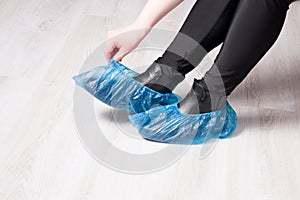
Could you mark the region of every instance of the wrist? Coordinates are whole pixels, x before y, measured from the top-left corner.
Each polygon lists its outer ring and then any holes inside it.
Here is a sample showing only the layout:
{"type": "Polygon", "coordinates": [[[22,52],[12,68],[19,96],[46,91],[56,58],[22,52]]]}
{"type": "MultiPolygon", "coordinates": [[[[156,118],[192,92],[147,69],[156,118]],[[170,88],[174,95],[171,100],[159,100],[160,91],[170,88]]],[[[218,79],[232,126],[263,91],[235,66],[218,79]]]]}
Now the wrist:
{"type": "Polygon", "coordinates": [[[150,32],[152,28],[151,26],[147,26],[147,25],[135,22],[134,21],[131,25],[131,27],[133,30],[137,30],[138,32],[139,37],[140,35],[140,39],[142,39],[150,32]]]}

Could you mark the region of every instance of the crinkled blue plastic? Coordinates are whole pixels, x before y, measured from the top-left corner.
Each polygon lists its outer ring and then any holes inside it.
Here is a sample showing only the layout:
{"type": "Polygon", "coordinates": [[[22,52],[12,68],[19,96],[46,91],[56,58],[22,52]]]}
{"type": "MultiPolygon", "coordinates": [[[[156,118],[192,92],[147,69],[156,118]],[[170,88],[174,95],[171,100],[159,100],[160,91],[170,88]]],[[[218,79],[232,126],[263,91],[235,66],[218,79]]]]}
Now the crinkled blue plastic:
{"type": "Polygon", "coordinates": [[[176,104],[175,104],[153,108],[145,112],[129,115],[129,118],[132,123],[138,130],[142,137],[149,140],[165,143],[180,144],[200,144],[214,138],[227,138],[235,130],[237,123],[237,118],[236,113],[228,102],[220,109],[212,112],[200,114],[185,114],[181,113],[176,104]]]}
{"type": "Polygon", "coordinates": [[[162,94],[151,89],[134,80],[132,77],[137,76],[138,73],[128,68],[122,64],[111,59],[108,65],[104,66],[99,66],[92,70],[78,75],[73,77],[77,85],[78,85],[86,90],[91,94],[101,101],[110,106],[124,110],[130,112],[137,113],[142,112],[159,105],[167,105],[179,102],[180,101],[180,97],[172,93],[162,94]]]}

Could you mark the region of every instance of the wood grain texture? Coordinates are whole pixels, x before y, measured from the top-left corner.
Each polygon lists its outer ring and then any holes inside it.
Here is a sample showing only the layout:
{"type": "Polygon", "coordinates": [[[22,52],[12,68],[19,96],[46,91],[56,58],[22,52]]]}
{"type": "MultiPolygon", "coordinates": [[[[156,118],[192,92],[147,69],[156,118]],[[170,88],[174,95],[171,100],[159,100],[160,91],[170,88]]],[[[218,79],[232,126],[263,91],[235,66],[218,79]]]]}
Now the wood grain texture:
{"type": "MultiPolygon", "coordinates": [[[[109,1],[93,0],[84,1],[76,0],[56,0],[52,1],[32,0],[0,1],[0,103],[1,107],[0,126],[0,199],[35,199],[40,200],[93,199],[118,200],[123,199],[142,200],[214,200],[218,199],[223,200],[296,200],[300,199],[300,158],[299,154],[300,134],[300,1],[296,2],[291,5],[284,28],[277,42],[251,73],[232,94],[229,99],[237,112],[239,121],[237,129],[231,138],[218,142],[207,156],[201,157],[208,145],[191,146],[182,158],[169,167],[152,174],[133,175],[120,173],[105,167],[93,159],[83,146],[77,136],[72,107],[74,84],[71,77],[78,72],[81,66],[87,58],[105,39],[106,31],[129,24],[138,14],[147,0],[113,0],[109,1]]],[[[113,118],[125,114],[115,111],[115,116],[111,109],[96,101],[95,108],[99,113],[96,118],[103,123],[102,128],[112,143],[129,152],[145,152],[158,149],[163,146],[140,140],[135,146],[132,138],[128,139],[124,133],[133,131],[126,120],[113,118]],[[121,128],[115,125],[115,121],[123,124],[121,128]]],[[[187,0],[159,23],[157,27],[178,31],[194,1],[187,0]]],[[[127,64],[150,61],[156,54],[135,52],[123,61],[127,64]]],[[[218,48],[209,54],[212,59],[216,55],[218,48]]]]}

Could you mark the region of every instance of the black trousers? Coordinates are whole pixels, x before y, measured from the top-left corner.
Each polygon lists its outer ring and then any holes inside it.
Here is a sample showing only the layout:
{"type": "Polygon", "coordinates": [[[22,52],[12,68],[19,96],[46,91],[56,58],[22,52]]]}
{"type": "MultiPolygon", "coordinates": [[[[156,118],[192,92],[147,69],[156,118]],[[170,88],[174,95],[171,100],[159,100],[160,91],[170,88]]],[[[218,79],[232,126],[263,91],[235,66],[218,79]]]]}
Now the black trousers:
{"type": "Polygon", "coordinates": [[[237,87],[258,62],[272,46],[278,37],[283,26],[289,6],[294,0],[198,0],[193,7],[181,28],[179,33],[183,34],[196,41],[205,51],[199,49],[192,46],[189,49],[181,47],[190,43],[185,41],[177,34],[175,38],[162,56],[158,58],[155,62],[170,66],[184,75],[194,69],[201,61],[206,54],[202,52],[208,52],[222,43],[223,43],[220,52],[214,61],[214,65],[208,70],[204,76],[205,84],[212,85],[215,90],[225,90],[227,97],[237,87]],[[184,49],[184,52],[179,55],[175,52],[184,49]],[[223,86],[220,84],[219,77],[221,77],[223,86]]]}

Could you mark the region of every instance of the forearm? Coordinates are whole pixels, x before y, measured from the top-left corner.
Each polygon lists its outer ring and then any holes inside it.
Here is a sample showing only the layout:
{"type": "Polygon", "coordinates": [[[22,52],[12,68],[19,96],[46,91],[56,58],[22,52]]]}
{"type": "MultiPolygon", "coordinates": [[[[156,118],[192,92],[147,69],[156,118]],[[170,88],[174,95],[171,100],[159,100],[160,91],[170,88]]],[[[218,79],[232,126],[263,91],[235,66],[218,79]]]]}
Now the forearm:
{"type": "Polygon", "coordinates": [[[148,0],[142,11],[134,22],[133,24],[138,27],[144,27],[151,28],[157,23],[166,15],[184,0],[148,0]]]}

